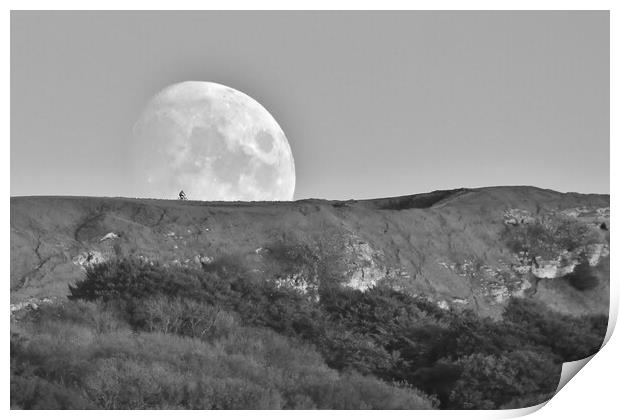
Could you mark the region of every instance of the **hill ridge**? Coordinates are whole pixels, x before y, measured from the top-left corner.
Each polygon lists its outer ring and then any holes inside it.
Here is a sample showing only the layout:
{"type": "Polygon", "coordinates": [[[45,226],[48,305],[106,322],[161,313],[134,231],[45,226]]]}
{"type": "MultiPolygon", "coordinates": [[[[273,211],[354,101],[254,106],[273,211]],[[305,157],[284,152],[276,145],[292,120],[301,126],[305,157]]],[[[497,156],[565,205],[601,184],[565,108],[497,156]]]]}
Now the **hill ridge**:
{"type": "MultiPolygon", "coordinates": [[[[300,282],[302,268],[260,249],[303,248],[310,252],[337,255],[346,286],[362,289],[383,283],[415,295],[423,295],[445,308],[468,308],[496,317],[509,295],[533,295],[558,310],[574,307],[583,313],[600,312],[604,302],[608,301],[609,195],[564,193],[532,187],[486,187],[473,189],[465,188],[386,198],[358,200],[301,200],[289,202],[208,202],[127,198],[57,196],[11,197],[11,280],[12,302],[34,297],[66,296],[67,285],[84,276],[84,266],[113,258],[133,257],[159,261],[168,264],[198,264],[232,254],[257,272],[289,282],[300,282]],[[575,249],[587,254],[602,281],[596,289],[583,294],[571,289],[562,279],[553,277],[573,267],[578,254],[557,245],[567,240],[559,230],[563,223],[583,230],[575,249]],[[524,257],[515,252],[510,242],[527,230],[528,223],[550,229],[552,251],[524,257]],[[604,222],[607,230],[599,228],[604,222]]],[[[316,275],[306,273],[305,283],[318,282],[316,275]]]]}

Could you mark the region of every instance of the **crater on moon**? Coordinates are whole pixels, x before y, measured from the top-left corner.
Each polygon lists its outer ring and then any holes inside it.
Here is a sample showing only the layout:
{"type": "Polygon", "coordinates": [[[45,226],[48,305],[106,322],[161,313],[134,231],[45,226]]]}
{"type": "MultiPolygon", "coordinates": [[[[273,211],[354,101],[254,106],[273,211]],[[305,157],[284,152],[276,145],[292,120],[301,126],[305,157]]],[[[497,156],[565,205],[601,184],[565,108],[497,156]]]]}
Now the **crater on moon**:
{"type": "Polygon", "coordinates": [[[174,198],[182,188],[190,199],[215,201],[226,200],[256,201],[263,200],[292,200],[295,186],[295,166],[288,140],[274,118],[257,101],[234,89],[210,82],[184,82],[167,87],[155,96],[146,106],[134,127],[133,137],[134,187],[136,195],[157,198],[174,198]]]}

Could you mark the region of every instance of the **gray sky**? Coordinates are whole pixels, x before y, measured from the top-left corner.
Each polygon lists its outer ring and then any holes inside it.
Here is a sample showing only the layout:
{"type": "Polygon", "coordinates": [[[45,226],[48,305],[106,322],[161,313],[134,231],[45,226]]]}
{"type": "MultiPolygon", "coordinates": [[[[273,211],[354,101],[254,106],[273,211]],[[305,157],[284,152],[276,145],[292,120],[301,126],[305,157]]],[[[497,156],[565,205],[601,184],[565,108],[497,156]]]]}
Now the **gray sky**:
{"type": "Polygon", "coordinates": [[[438,189],[499,185],[531,185],[563,191],[609,193],[609,14],[605,12],[13,12],[11,16],[11,195],[66,195],[117,196],[129,195],[131,128],[150,97],[167,85],[187,80],[205,80],[228,85],[251,96],[271,112],[286,134],[294,154],[297,180],[295,198],[366,198],[410,194],[438,189]]]}

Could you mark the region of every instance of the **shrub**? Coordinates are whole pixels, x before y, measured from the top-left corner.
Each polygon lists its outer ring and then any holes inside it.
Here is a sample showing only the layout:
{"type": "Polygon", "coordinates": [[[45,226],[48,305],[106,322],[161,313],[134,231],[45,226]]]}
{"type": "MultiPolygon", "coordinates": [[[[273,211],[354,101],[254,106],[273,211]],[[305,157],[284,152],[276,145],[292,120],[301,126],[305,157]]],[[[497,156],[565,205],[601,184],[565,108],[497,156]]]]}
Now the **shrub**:
{"type": "Polygon", "coordinates": [[[576,265],[573,272],[566,275],[565,278],[569,283],[574,288],[581,291],[588,290],[595,288],[598,284],[599,280],[586,258],[582,257],[580,262],[576,265]]]}
{"type": "Polygon", "coordinates": [[[556,356],[558,362],[567,362],[582,359],[593,355],[600,349],[606,333],[607,317],[603,315],[595,315],[580,317],[574,317],[556,313],[546,308],[542,303],[527,299],[519,299],[513,298],[505,310],[504,315],[504,328],[516,339],[529,346],[536,345],[542,348],[542,352],[546,349],[556,356]]]}
{"type": "Polygon", "coordinates": [[[390,385],[356,373],[350,373],[329,384],[321,384],[312,391],[318,409],[375,409],[394,410],[431,409],[437,405],[435,400],[426,396],[418,391],[406,386],[390,385]]]}
{"type": "Polygon", "coordinates": [[[137,409],[172,408],[178,406],[180,398],[177,390],[182,388],[184,377],[172,367],[159,361],[145,361],[116,357],[96,360],[96,369],[84,378],[83,385],[90,398],[100,407],[104,409],[137,409]]]}
{"type": "Polygon", "coordinates": [[[27,374],[17,375],[11,374],[10,389],[10,403],[11,409],[32,409],[37,410],[44,409],[57,410],[62,409],[79,410],[95,408],[78,390],[66,387],[60,384],[51,382],[31,374],[27,374]]]}
{"type": "Polygon", "coordinates": [[[517,254],[524,253],[533,256],[539,256],[543,258],[549,258],[555,255],[557,243],[553,235],[553,229],[539,221],[529,224],[520,224],[516,226],[507,226],[504,232],[504,239],[509,249],[517,254]]]}
{"type": "Polygon", "coordinates": [[[51,304],[44,304],[39,307],[37,311],[31,311],[28,318],[35,319],[39,322],[61,319],[77,324],[90,326],[97,333],[103,333],[115,331],[125,328],[127,324],[119,312],[114,302],[109,302],[105,303],[100,300],[90,302],[80,300],[76,301],[62,301],[51,304]]]}
{"type": "Polygon", "coordinates": [[[144,319],[144,328],[148,331],[183,335],[201,338],[216,338],[226,334],[237,326],[237,322],[234,316],[220,308],[204,303],[200,303],[193,300],[181,298],[172,298],[160,296],[143,300],[141,309],[144,319]]]}
{"type": "Polygon", "coordinates": [[[585,223],[569,218],[557,218],[540,220],[527,224],[520,224],[516,226],[507,226],[503,234],[503,238],[509,248],[515,253],[525,253],[531,256],[539,256],[546,259],[555,257],[560,250],[574,251],[580,247],[595,243],[600,240],[600,234],[585,223]]]}
{"type": "Polygon", "coordinates": [[[84,326],[67,328],[66,320],[60,319],[36,321],[29,325],[13,326],[21,334],[12,336],[11,379],[12,405],[17,408],[86,408],[131,409],[176,408],[207,409],[320,408],[432,408],[433,401],[414,389],[391,385],[371,377],[363,377],[358,374],[342,374],[327,367],[318,353],[304,343],[264,329],[236,327],[227,335],[208,342],[198,339],[158,333],[135,333],[127,329],[99,334],[82,335],[84,326]],[[42,333],[36,322],[44,322],[49,334],[42,333]],[[56,332],[62,329],[66,332],[60,337],[56,332]]]}
{"type": "MultiPolygon", "coordinates": [[[[159,363],[174,376],[179,370],[187,375],[184,382],[169,387],[152,378],[142,387],[139,377],[126,377],[127,395],[155,384],[151,394],[169,394],[160,404],[185,407],[219,407],[358,408],[432,406],[434,402],[421,395],[423,403],[410,395],[420,392],[388,384],[396,381],[437,397],[442,408],[518,406],[544,400],[552,390],[561,362],[587,357],[600,349],[607,322],[604,316],[578,318],[559,314],[530,299],[512,299],[500,321],[483,318],[470,311],[445,311],[422,297],[413,297],[386,287],[374,287],[363,292],[340,287],[337,282],[327,282],[317,302],[295,288],[224,267],[235,264],[236,258],[221,260],[216,270],[201,270],[145,264],[129,260],[88,271],[86,279],[70,289],[75,308],[61,315],[64,325],[40,319],[39,340],[46,336],[62,354],[62,344],[47,336],[49,331],[82,336],[72,349],[64,349],[76,359],[70,362],[59,356],[48,357],[40,344],[29,344],[26,358],[50,380],[70,378],[69,385],[81,386],[78,370],[92,374],[93,359],[122,359],[138,363],[127,372],[139,372],[143,363],[159,363]],[[97,328],[88,311],[111,307],[138,333],[135,337],[110,328],[97,328]],[[80,299],[97,300],[99,306],[81,306],[80,299]],[[385,396],[380,402],[362,390],[385,396]],[[524,368],[529,362],[538,372],[531,372],[524,368]],[[100,339],[96,347],[88,344],[100,339]]],[[[137,395],[117,406],[150,406],[153,397],[137,395]]],[[[117,361],[102,370],[121,372],[117,361]]],[[[104,401],[115,401],[113,395],[104,401]]]]}
{"type": "Polygon", "coordinates": [[[141,299],[159,295],[187,297],[197,299],[204,299],[208,289],[207,282],[212,279],[202,270],[178,266],[166,267],[159,264],[153,264],[134,259],[122,259],[108,261],[88,268],[85,279],[76,282],[75,286],[69,286],[69,300],[82,299],[88,301],[102,300],[103,302],[114,301],[119,301],[129,305],[129,310],[134,309],[130,306],[141,299]]]}
{"type": "Polygon", "coordinates": [[[497,355],[475,353],[458,359],[453,363],[461,369],[460,378],[453,385],[449,395],[449,401],[446,408],[481,409],[489,409],[498,408],[510,403],[517,399],[532,405],[538,404],[551,398],[558,384],[561,371],[561,365],[553,362],[548,356],[537,352],[517,350],[497,355]]]}
{"type": "Polygon", "coordinates": [[[574,251],[579,247],[595,243],[600,240],[600,233],[593,229],[586,223],[567,218],[561,218],[553,225],[553,236],[559,245],[570,252],[574,251]]]}

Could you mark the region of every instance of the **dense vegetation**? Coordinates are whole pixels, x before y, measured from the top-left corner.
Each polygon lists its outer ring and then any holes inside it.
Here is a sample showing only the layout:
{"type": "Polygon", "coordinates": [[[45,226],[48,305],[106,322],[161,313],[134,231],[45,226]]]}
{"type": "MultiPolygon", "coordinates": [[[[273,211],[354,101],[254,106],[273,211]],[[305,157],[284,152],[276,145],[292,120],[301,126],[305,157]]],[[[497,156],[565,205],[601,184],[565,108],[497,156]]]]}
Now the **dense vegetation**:
{"type": "Polygon", "coordinates": [[[574,288],[581,291],[595,288],[598,284],[599,280],[590,265],[585,256],[581,256],[579,263],[575,267],[573,272],[566,275],[565,278],[574,288]]]}
{"type": "Polygon", "coordinates": [[[502,237],[509,249],[516,254],[526,255],[531,257],[536,256],[546,259],[554,258],[563,251],[574,252],[581,248],[591,244],[604,242],[603,234],[593,229],[586,223],[563,217],[548,217],[535,220],[529,223],[523,223],[509,227],[503,232],[502,237]]]}
{"type": "Polygon", "coordinates": [[[603,316],[576,318],[555,313],[532,300],[512,299],[501,321],[482,318],[469,311],[445,311],[425,299],[413,297],[388,288],[376,287],[363,292],[340,287],[337,281],[323,281],[318,288],[318,296],[250,274],[229,257],[202,269],[162,265],[131,260],[107,262],[88,270],[86,278],[70,288],[69,301],[44,305],[13,322],[11,340],[11,402],[13,407],[36,408],[357,408],[388,409],[451,408],[514,408],[537,404],[549,398],[555,390],[563,362],[583,358],[597,352],[605,334],[607,318],[603,316]]]}

